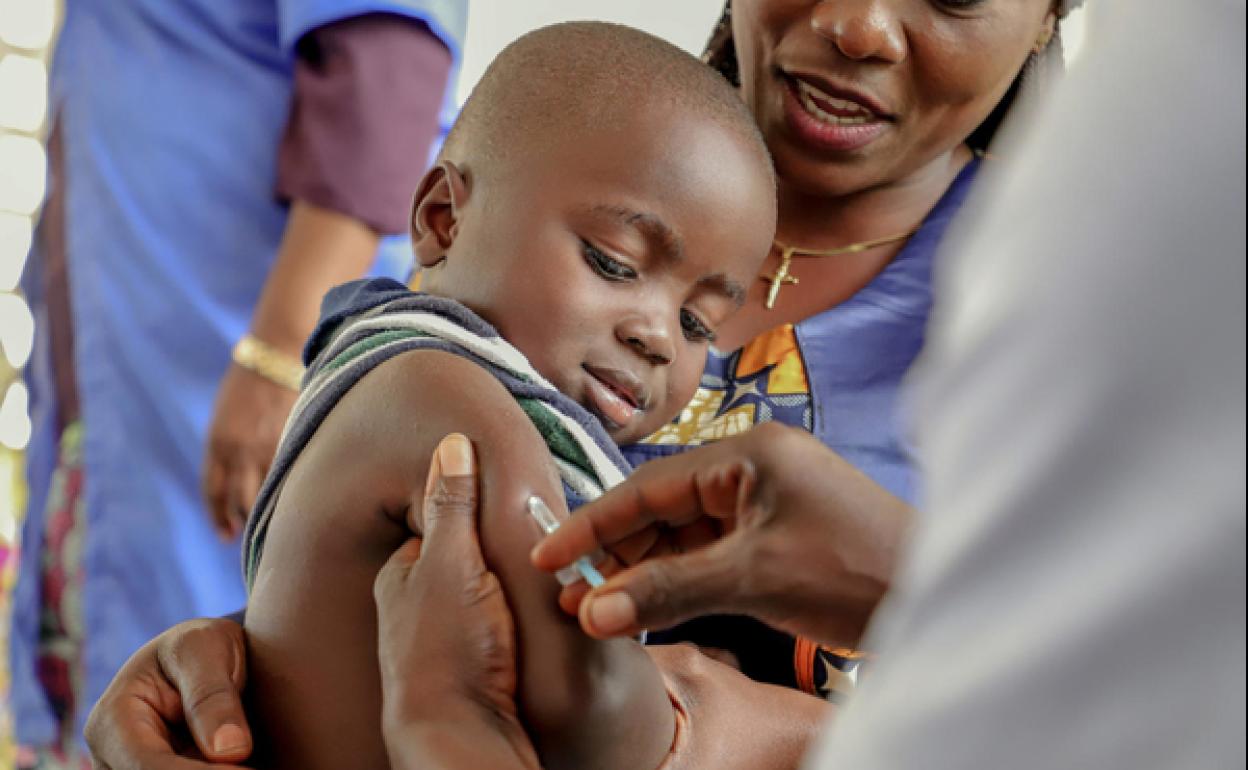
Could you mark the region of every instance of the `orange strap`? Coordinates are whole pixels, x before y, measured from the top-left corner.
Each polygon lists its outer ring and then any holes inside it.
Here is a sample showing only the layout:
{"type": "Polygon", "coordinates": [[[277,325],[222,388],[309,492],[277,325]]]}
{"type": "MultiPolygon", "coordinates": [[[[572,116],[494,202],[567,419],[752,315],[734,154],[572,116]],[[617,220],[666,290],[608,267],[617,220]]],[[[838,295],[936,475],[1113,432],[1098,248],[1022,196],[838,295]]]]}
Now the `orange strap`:
{"type": "Polygon", "coordinates": [[[794,667],[798,688],[810,694],[816,694],[814,678],[815,664],[819,647],[816,643],[802,637],[798,637],[795,644],[794,655],[794,667]]]}

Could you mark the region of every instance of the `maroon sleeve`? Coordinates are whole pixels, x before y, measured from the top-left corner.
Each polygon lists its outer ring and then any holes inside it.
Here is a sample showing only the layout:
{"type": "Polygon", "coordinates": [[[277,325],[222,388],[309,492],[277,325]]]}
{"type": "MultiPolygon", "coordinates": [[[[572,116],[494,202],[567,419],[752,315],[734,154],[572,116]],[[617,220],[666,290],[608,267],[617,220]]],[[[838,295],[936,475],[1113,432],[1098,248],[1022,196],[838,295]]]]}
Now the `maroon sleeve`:
{"type": "Polygon", "coordinates": [[[393,14],[378,13],[349,18],[315,29],[299,40],[294,68],[294,92],[291,111],[279,148],[276,193],[283,200],[298,199],[352,216],[382,234],[406,232],[410,199],[427,163],[430,147],[438,133],[438,118],[452,63],[450,51],[422,22],[393,14]]]}

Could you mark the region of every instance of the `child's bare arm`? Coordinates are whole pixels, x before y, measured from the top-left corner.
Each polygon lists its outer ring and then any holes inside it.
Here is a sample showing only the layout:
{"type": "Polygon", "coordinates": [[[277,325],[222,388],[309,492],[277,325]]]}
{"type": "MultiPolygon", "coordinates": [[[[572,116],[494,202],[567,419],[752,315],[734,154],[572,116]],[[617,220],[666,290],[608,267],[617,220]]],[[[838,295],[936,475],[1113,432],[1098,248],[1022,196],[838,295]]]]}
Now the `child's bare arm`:
{"type": "Polygon", "coordinates": [[[524,499],[536,492],[553,505],[562,505],[562,492],[543,440],[501,385],[476,365],[449,354],[425,351],[400,355],[366,376],[334,408],[289,472],[268,534],[247,617],[254,704],[263,762],[275,767],[386,767],[380,729],[380,697],[372,584],[379,567],[407,535],[403,512],[412,490],[423,484],[433,448],[444,435],[456,431],[467,435],[476,448],[481,475],[481,539],[488,566],[499,576],[516,619],[521,713],[548,768],[649,768],[657,766],[672,745],[673,717],[661,679],[641,648],[631,641],[600,642],[588,639],[557,607],[558,584],[529,565],[528,552],[540,534],[524,513],[524,499]]]}

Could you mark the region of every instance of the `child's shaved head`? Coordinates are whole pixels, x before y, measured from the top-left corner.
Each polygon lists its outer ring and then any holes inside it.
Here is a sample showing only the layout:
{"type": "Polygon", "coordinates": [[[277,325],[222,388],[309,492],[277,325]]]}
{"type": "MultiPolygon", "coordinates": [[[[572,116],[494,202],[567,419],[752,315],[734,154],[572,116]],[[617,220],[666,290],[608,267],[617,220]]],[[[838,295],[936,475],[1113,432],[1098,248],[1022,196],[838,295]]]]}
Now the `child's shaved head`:
{"type": "Polygon", "coordinates": [[[492,165],[509,157],[522,156],[535,140],[546,144],[571,139],[586,129],[600,132],[612,125],[632,125],[628,117],[641,108],[693,112],[701,119],[711,119],[756,147],[770,174],[769,156],[753,117],[730,85],[717,73],[680,48],[647,33],[621,25],[598,22],[569,22],[538,29],[512,42],[496,57],[472,92],[446,140],[440,158],[450,160],[471,173],[490,173],[492,165]]]}
{"type": "Polygon", "coordinates": [[[541,29],[516,41],[498,56],[470,97],[444,146],[439,163],[426,176],[416,194],[412,223],[414,250],[423,269],[422,289],[463,303],[491,323],[549,382],[597,415],[617,442],[639,441],[672,419],[694,394],[715,332],[741,304],[773,242],[777,192],[771,162],[751,115],[728,84],[717,73],[674,46],[635,29],[603,23],[569,23],[541,29]]]}

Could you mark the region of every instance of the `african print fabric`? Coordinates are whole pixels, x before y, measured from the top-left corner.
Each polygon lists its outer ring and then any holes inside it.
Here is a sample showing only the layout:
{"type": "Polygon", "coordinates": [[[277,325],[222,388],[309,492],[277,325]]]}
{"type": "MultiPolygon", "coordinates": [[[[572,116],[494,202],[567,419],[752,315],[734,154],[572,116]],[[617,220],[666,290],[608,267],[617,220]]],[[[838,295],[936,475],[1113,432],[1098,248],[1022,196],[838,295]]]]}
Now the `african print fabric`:
{"type": "Polygon", "coordinates": [[[812,403],[809,385],[792,324],[764,333],[736,352],[726,355],[712,349],[699,388],[691,402],[674,421],[640,443],[644,444],[696,446],[741,433],[757,424],[774,420],[812,431],[812,403]]]}
{"type": "Polygon", "coordinates": [[[16,765],[23,770],[87,770],[92,765],[81,749],[75,733],[77,709],[84,708],[81,659],[84,633],[82,610],[82,546],[85,524],[85,504],[83,496],[82,423],[74,422],[62,432],[58,462],[52,477],[45,515],[44,547],[41,554],[41,589],[42,599],[37,652],[37,676],[59,726],[55,744],[20,747],[16,765]]]}
{"type": "MultiPolygon", "coordinates": [[[[787,324],[758,336],[740,350],[727,354],[712,350],[700,386],[688,407],[671,423],[641,442],[645,445],[676,445],[693,447],[739,434],[760,423],[777,421],[813,432],[813,408],[809,382],[793,325],[787,324]]],[[[800,638],[793,643],[793,684],[804,691],[837,701],[852,692],[859,656],[851,650],[833,650],[800,638]]]]}

